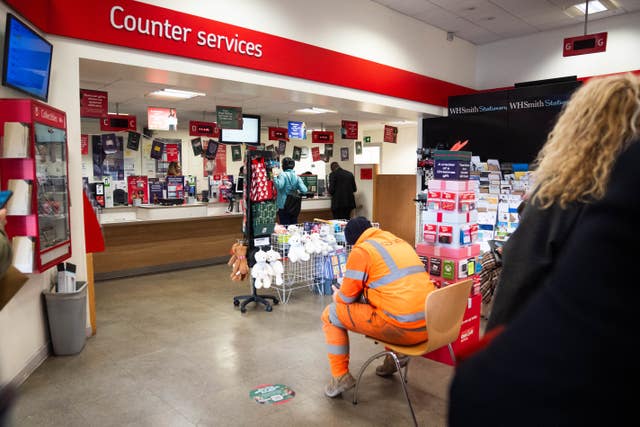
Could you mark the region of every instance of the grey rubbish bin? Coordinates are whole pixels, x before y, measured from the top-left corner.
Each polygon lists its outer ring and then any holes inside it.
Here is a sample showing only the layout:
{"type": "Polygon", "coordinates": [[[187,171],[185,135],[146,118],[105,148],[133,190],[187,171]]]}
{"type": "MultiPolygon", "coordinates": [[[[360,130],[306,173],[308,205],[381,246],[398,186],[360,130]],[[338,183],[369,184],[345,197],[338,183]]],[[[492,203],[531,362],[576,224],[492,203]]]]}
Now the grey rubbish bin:
{"type": "Polygon", "coordinates": [[[55,293],[44,291],[46,304],[48,319],[54,354],[58,356],[63,355],[71,355],[79,353],[84,347],[86,340],[86,309],[87,287],[86,282],[77,282],[77,292],[67,293],[55,293]]]}

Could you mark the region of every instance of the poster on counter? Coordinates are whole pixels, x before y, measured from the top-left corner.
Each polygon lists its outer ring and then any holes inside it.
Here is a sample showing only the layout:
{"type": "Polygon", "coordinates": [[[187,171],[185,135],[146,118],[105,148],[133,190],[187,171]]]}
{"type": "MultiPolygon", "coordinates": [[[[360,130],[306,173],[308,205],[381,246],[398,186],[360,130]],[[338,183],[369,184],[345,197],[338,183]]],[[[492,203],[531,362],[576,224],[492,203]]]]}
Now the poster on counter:
{"type": "Polygon", "coordinates": [[[146,204],[149,202],[148,193],[148,176],[127,176],[128,200],[128,205],[135,205],[146,204]]]}

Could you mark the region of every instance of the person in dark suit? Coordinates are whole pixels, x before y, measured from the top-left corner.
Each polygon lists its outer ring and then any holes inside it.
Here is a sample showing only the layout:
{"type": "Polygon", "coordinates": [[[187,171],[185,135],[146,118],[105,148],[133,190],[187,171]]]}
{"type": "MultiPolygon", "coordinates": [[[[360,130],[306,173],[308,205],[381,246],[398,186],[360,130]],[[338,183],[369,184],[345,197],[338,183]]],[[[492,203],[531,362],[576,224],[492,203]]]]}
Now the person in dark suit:
{"type": "Polygon", "coordinates": [[[357,190],[354,175],[350,172],[341,168],[337,162],[332,162],[330,166],[332,172],[330,173],[328,191],[331,196],[331,206],[332,214],[334,219],[350,219],[352,211],[356,207],[354,194],[357,190]]]}
{"type": "MultiPolygon", "coordinates": [[[[640,79],[630,75],[611,79],[605,84],[618,85],[618,90],[584,104],[583,115],[571,124],[583,129],[579,138],[597,138],[603,141],[591,151],[591,167],[607,174],[601,195],[597,190],[585,206],[551,268],[546,273],[545,280],[505,325],[499,324],[489,335],[494,337],[487,345],[458,364],[449,392],[449,425],[453,427],[473,425],[563,426],[608,425],[626,425],[636,414],[635,394],[628,392],[640,380],[640,369],[632,357],[619,357],[637,336],[636,323],[637,280],[632,271],[637,259],[637,239],[634,232],[640,213],[640,175],[637,170],[640,162],[640,79]],[[609,138],[620,138],[624,142],[620,150],[610,151],[605,148],[609,138]],[[599,109],[603,100],[615,104],[609,114],[599,109]],[[626,117],[626,126],[618,126],[622,117],[626,117]],[[620,89],[620,79],[626,79],[625,87],[620,89]],[[603,164],[612,165],[610,174],[603,164]]],[[[572,146],[575,140],[564,140],[565,145],[572,146]]]]}

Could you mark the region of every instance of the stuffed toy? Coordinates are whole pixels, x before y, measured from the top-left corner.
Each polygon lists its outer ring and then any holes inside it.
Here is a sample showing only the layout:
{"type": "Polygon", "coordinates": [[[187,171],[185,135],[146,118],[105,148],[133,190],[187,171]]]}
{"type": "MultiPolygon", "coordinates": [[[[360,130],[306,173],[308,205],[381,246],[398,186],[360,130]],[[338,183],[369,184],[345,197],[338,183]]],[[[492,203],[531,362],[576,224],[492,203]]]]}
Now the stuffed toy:
{"type": "Polygon", "coordinates": [[[232,267],[232,272],[229,277],[234,281],[239,281],[243,280],[247,277],[249,270],[246,257],[247,251],[247,247],[238,241],[237,243],[233,244],[230,251],[231,256],[227,264],[232,267]]]}
{"type": "Polygon", "coordinates": [[[251,270],[251,275],[254,280],[254,285],[256,289],[265,288],[269,288],[271,285],[272,268],[267,262],[267,252],[260,250],[255,253],[254,257],[256,262],[253,266],[251,270]]]}
{"type": "Polygon", "coordinates": [[[283,286],[283,280],[284,267],[281,261],[281,256],[279,252],[271,249],[267,253],[267,260],[272,270],[273,275],[275,279],[275,284],[278,286],[283,286]]]}
{"type": "Polygon", "coordinates": [[[310,255],[316,253],[316,246],[315,242],[312,238],[312,235],[304,234],[301,239],[302,240],[305,252],[310,255]]]}
{"type": "Polygon", "coordinates": [[[294,263],[298,261],[308,261],[310,258],[309,254],[305,250],[301,238],[301,234],[293,234],[289,239],[289,248],[288,257],[291,262],[294,263]]]}

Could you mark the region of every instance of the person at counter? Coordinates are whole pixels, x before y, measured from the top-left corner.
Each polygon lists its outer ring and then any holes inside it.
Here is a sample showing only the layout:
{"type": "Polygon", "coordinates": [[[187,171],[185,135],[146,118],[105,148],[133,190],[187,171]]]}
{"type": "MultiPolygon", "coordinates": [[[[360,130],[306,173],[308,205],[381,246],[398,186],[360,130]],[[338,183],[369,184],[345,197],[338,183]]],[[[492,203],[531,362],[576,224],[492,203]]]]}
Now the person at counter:
{"type": "Polygon", "coordinates": [[[294,171],[295,161],[289,157],[285,157],[282,161],[282,172],[281,172],[274,168],[274,182],[277,189],[277,197],[276,201],[278,212],[279,223],[282,225],[298,224],[298,217],[290,215],[284,210],[285,201],[289,192],[297,190],[303,193],[307,193],[308,189],[300,177],[298,177],[294,171]]]}
{"type": "Polygon", "coordinates": [[[331,208],[334,219],[350,219],[352,211],[356,206],[354,193],[357,191],[357,188],[354,175],[350,172],[341,168],[337,162],[332,162],[330,166],[332,172],[330,173],[328,191],[331,196],[331,208]]]}
{"type": "Polygon", "coordinates": [[[182,174],[182,170],[180,164],[177,162],[173,161],[169,163],[167,172],[167,176],[181,176],[182,174]]]}

